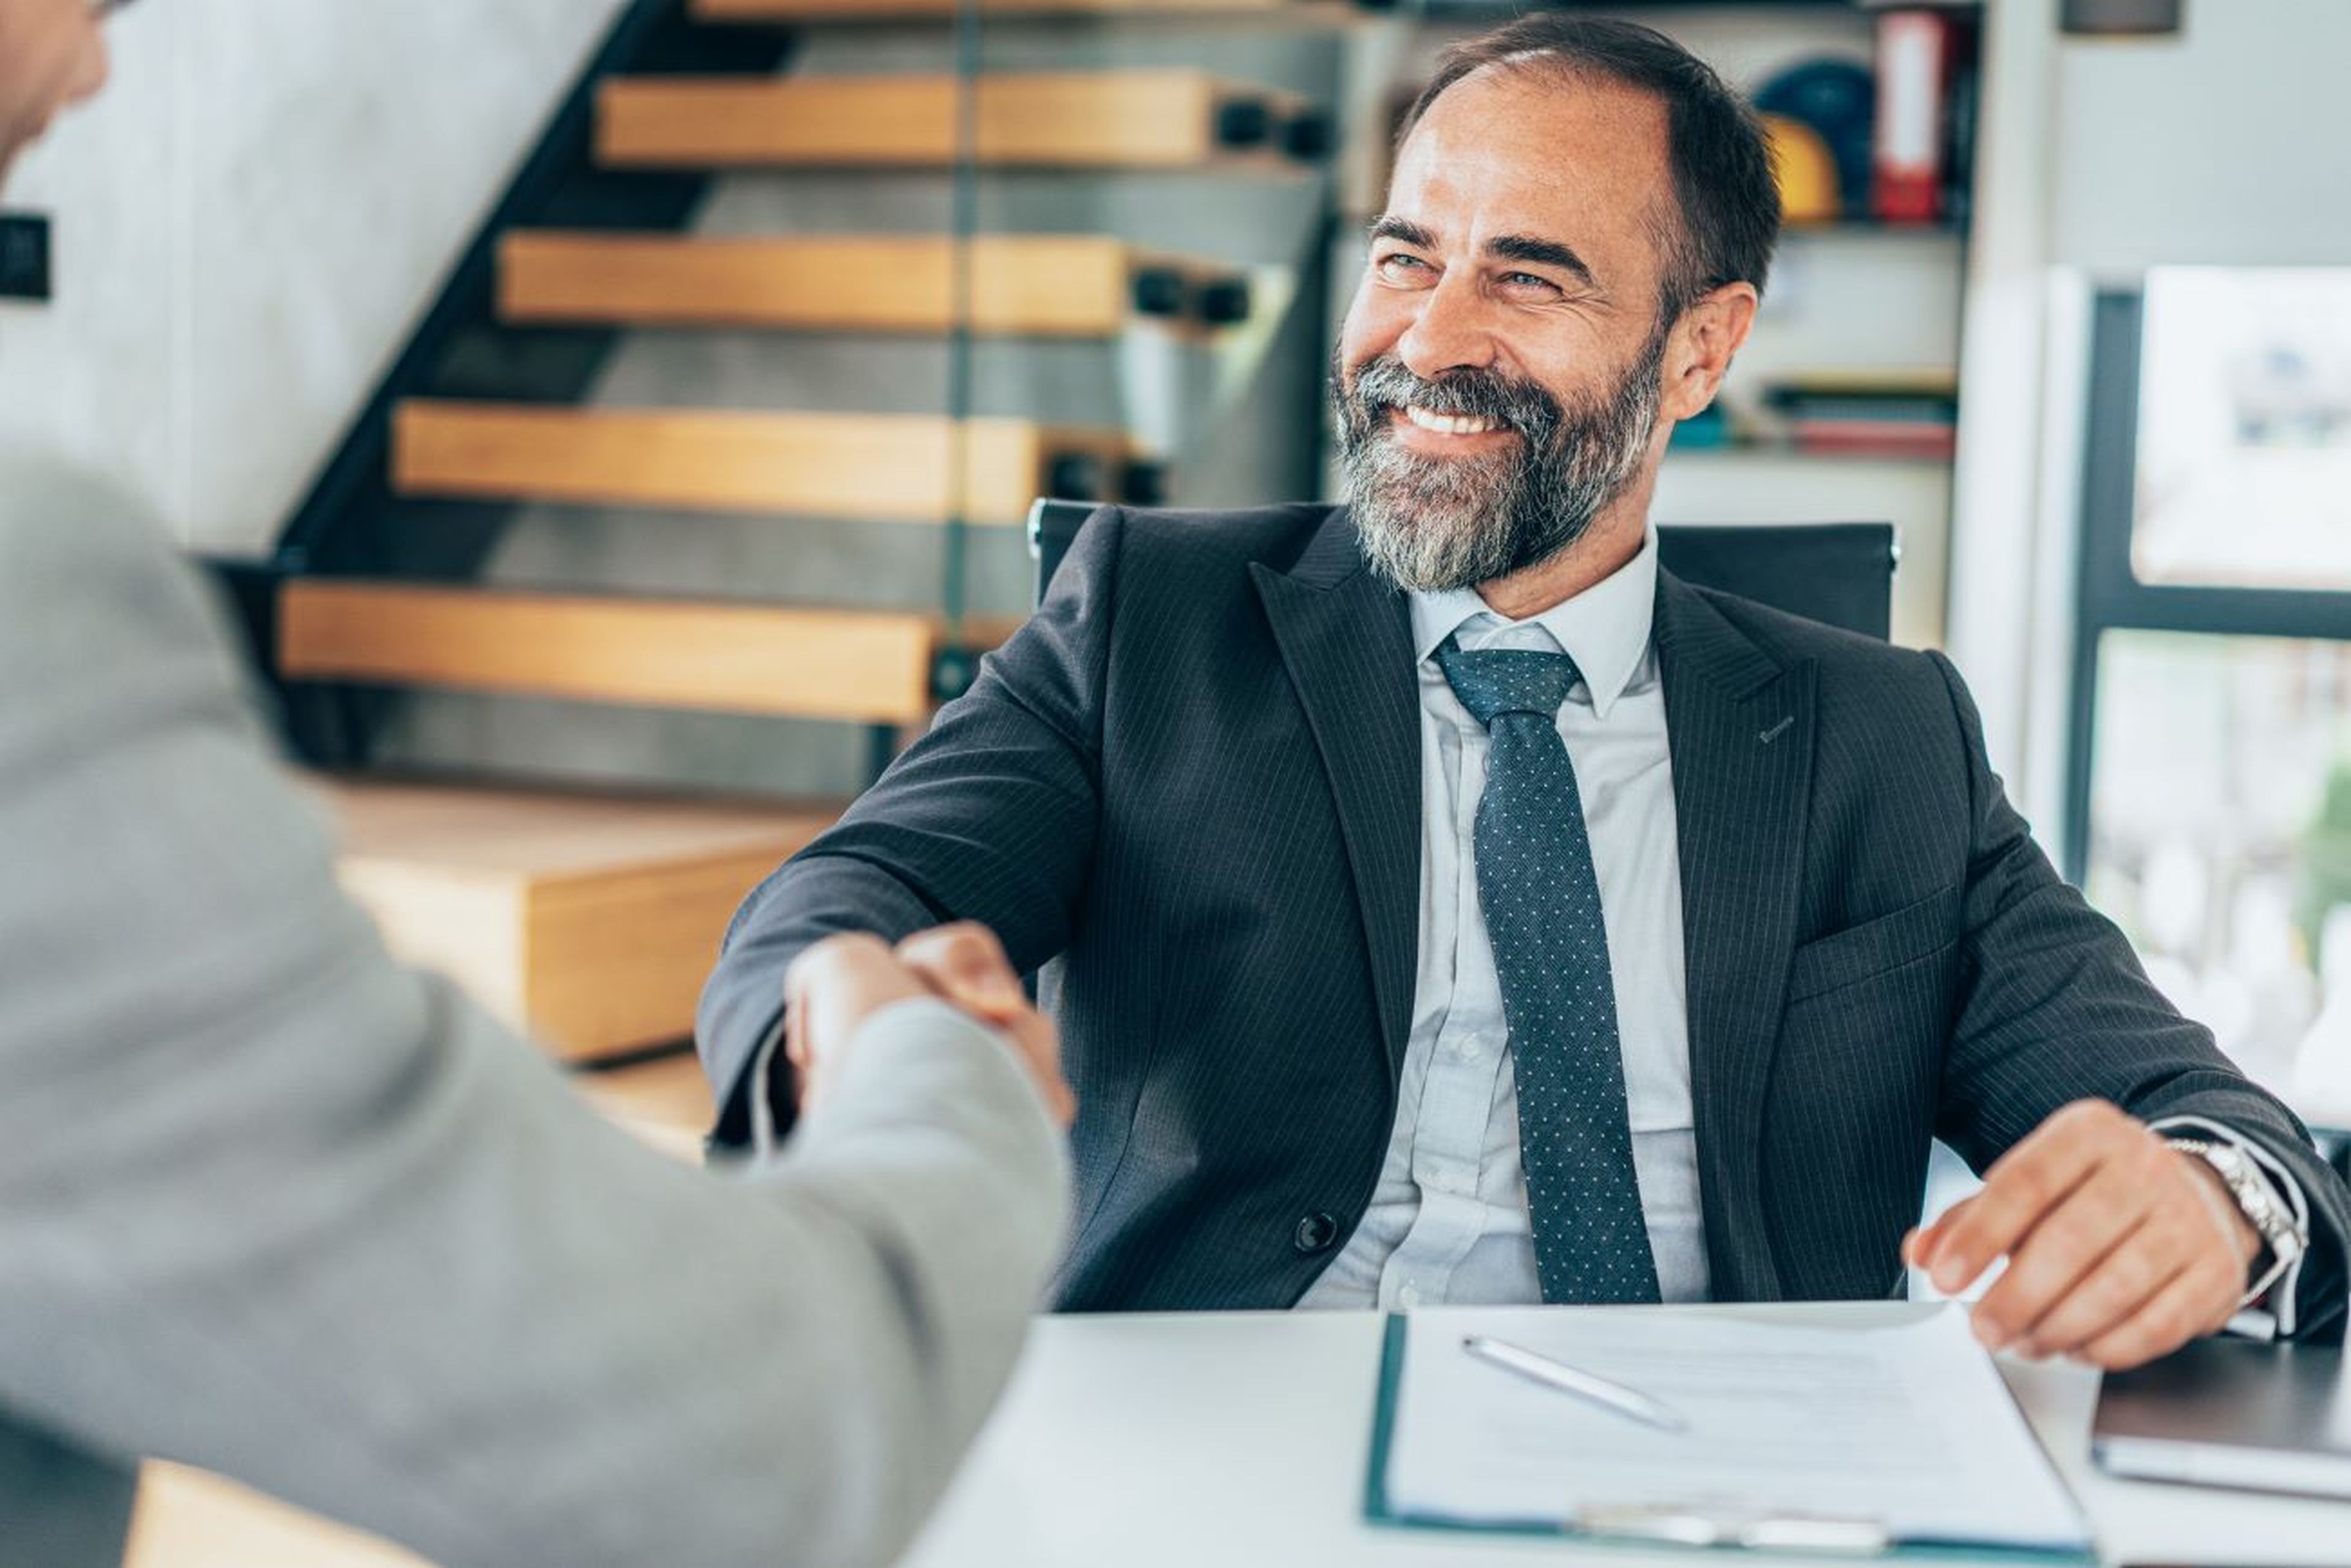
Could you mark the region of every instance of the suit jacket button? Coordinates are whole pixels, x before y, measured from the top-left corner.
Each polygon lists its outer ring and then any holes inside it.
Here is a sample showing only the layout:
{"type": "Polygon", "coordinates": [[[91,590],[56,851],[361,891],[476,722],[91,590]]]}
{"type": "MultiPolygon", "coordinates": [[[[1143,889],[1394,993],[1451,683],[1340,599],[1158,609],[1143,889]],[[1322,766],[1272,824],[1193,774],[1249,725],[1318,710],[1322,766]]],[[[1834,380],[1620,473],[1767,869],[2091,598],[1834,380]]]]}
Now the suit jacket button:
{"type": "Polygon", "coordinates": [[[1303,1217],[1297,1224],[1293,1237],[1293,1244],[1297,1251],[1310,1255],[1323,1251],[1332,1244],[1338,1234],[1337,1221],[1329,1213],[1317,1211],[1303,1217]]]}

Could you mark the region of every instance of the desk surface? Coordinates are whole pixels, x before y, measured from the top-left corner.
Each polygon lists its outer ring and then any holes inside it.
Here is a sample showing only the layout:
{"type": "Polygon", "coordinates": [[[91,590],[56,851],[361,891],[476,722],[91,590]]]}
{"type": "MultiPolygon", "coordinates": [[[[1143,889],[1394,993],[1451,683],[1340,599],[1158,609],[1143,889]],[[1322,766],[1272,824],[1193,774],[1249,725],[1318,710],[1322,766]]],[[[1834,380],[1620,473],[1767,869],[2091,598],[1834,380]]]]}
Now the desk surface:
{"type": "MultiPolygon", "coordinates": [[[[1322,1568],[1325,1563],[1403,1568],[1549,1559],[1581,1568],[1659,1568],[1657,1551],[1372,1528],[1359,1518],[1368,1428],[1375,1388],[1381,1319],[1371,1313],[1267,1314],[1063,1317],[1041,1321],[1016,1382],[907,1568],[1322,1568]]],[[[2112,1481],[2089,1467],[2086,1443],[2097,1377],[2079,1366],[2002,1362],[2009,1384],[2094,1521],[2106,1563],[2250,1563],[2337,1568],[2351,1563],[2351,1505],[2112,1481]]],[[[1837,1306],[1684,1309],[1790,1315],[1810,1322],[1866,1322],[1928,1309],[1894,1303],[1837,1306]]]]}
{"type": "MultiPolygon", "coordinates": [[[[1524,1539],[1468,1537],[1369,1527],[1359,1519],[1366,1440],[1375,1386],[1381,1319],[1371,1313],[1231,1313],[1040,1319],[1016,1381],[908,1568],[1430,1568],[1550,1560],[1569,1568],[1647,1568],[1726,1560],[1524,1539]]],[[[2106,1563],[2248,1563],[2271,1568],[2341,1568],[2351,1562],[2351,1505],[2112,1481],[2089,1468],[2085,1445],[2097,1379],[2075,1365],[2002,1363],[2010,1385],[2095,1522],[2106,1563]]],[[[197,1474],[152,1466],[131,1560],[136,1568],[392,1568],[414,1559],[197,1474]]],[[[1923,1308],[1874,1304],[1823,1307],[1676,1309],[1752,1312],[1823,1322],[1880,1321],[1923,1308]]],[[[1773,1556],[1775,1568],[1802,1568],[1810,1560],[1773,1556]]]]}

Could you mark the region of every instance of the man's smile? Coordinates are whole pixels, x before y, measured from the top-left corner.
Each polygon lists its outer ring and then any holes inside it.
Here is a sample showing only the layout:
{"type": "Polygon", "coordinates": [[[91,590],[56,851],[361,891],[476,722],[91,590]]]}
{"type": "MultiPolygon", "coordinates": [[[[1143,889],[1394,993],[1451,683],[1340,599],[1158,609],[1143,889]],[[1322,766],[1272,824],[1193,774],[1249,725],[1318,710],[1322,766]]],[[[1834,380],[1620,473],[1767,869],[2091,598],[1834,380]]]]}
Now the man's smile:
{"type": "Polygon", "coordinates": [[[1416,452],[1456,455],[1487,449],[1518,440],[1518,433],[1510,425],[1491,417],[1441,413],[1414,404],[1388,409],[1389,434],[1401,445],[1416,452]]]}

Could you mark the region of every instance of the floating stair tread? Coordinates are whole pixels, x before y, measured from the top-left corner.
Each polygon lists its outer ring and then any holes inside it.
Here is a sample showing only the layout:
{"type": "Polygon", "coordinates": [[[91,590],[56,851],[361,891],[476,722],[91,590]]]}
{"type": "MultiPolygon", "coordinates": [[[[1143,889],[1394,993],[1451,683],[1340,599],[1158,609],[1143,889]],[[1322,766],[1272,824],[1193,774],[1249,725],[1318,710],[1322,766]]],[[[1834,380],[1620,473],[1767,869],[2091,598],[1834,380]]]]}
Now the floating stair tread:
{"type": "MultiPolygon", "coordinates": [[[[500,256],[500,315],[510,322],[611,322],[653,326],[726,326],[777,329],[941,332],[955,325],[957,245],[946,237],[924,235],[705,236],[563,231],[519,231],[505,236],[500,256]]],[[[1231,270],[1145,255],[1107,235],[982,235],[969,243],[970,325],[982,332],[1077,337],[1115,335],[1132,317],[1137,271],[1160,267],[1189,283],[1232,278],[1231,270]]]]}
{"type": "Polygon", "coordinates": [[[410,400],[393,413],[392,486],[402,495],[811,515],[878,520],[941,521],[959,510],[969,521],[1019,527],[1036,495],[1066,491],[1053,480],[1064,459],[1085,459],[1112,487],[1133,455],[1127,438],[1116,431],[1068,429],[1010,419],[951,420],[941,416],[586,408],[410,400]],[[954,493],[957,440],[963,441],[963,495],[954,493]]]}
{"type": "Polygon", "coordinates": [[[758,881],[835,820],[833,806],[754,807],[580,793],[371,781],[319,780],[314,786],[344,835],[338,870],[348,891],[374,915],[389,946],[403,959],[444,971],[509,1025],[530,1032],[563,1057],[592,1057],[676,1040],[690,1033],[695,1003],[731,912],[758,881]]]}
{"type": "Polygon", "coordinates": [[[529,879],[539,883],[676,864],[697,858],[722,858],[802,843],[839,815],[832,804],[741,807],[669,799],[402,782],[340,780],[316,785],[340,823],[342,859],[393,864],[422,864],[474,874],[529,879]]]}
{"type": "MultiPolygon", "coordinates": [[[[959,81],[948,73],[885,76],[768,78],[621,78],[605,82],[599,92],[598,152],[604,162],[622,167],[794,166],[941,167],[956,159],[959,81]]],[[[1229,161],[1236,150],[1217,133],[1227,106],[1258,105],[1273,114],[1303,107],[1294,97],[1228,82],[1191,68],[1113,71],[990,74],[977,79],[975,137],[979,161],[993,164],[1040,167],[1183,168],[1229,161]]]]}
{"type": "Polygon", "coordinates": [[[934,617],[911,612],[797,609],[757,605],[528,593],[441,585],[312,578],[287,583],[279,603],[278,667],[291,678],[444,687],[616,704],[902,725],[922,722],[930,711],[930,665],[941,638],[934,617]]]}
{"type": "Polygon", "coordinates": [[[395,952],[448,972],[513,1026],[530,1030],[563,1055],[592,1055],[679,1038],[690,1030],[693,1004],[732,908],[767,872],[823,829],[835,814],[831,809],[734,807],[569,793],[348,782],[322,787],[330,809],[345,826],[344,883],[376,915],[395,952]]]}

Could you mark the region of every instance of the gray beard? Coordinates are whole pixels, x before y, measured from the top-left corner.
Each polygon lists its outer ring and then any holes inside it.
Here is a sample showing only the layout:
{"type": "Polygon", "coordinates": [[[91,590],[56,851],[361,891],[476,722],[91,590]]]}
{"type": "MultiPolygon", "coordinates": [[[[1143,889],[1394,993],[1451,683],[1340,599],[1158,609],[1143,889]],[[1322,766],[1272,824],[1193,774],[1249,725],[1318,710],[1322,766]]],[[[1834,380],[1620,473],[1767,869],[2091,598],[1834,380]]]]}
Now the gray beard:
{"type": "Polygon", "coordinates": [[[1543,389],[1488,371],[1458,371],[1433,382],[1417,378],[1389,355],[1361,366],[1351,387],[1333,376],[1341,459],[1364,555],[1374,572],[1402,590],[1433,592],[1477,587],[1546,561],[1576,542],[1639,476],[1659,418],[1666,328],[1662,322],[1637,361],[1608,393],[1565,412],[1543,389]],[[1455,458],[1432,458],[1405,449],[1388,432],[1389,413],[1409,402],[1438,412],[1499,419],[1520,435],[1515,445],[1491,454],[1455,458]]]}

